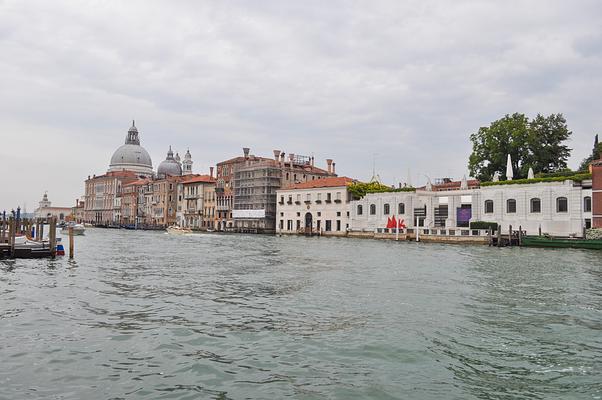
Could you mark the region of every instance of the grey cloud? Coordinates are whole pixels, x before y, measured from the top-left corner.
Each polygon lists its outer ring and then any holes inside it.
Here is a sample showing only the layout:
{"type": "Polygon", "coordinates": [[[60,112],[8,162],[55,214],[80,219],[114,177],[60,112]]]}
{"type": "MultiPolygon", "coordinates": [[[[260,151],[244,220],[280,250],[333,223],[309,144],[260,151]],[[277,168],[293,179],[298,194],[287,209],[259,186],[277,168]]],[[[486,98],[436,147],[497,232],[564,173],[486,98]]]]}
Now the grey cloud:
{"type": "Polygon", "coordinates": [[[595,101],[602,86],[599,22],[602,13],[597,1],[514,1],[501,3],[496,1],[382,1],[361,2],[214,1],[165,3],[145,1],[88,3],[7,1],[0,3],[0,118],[1,124],[0,169],[18,164],[20,174],[9,182],[20,191],[0,194],[0,209],[26,200],[31,206],[46,188],[55,202],[69,204],[83,191],[83,179],[89,174],[104,172],[112,151],[121,144],[131,118],[137,119],[143,142],[157,166],[170,144],[182,152],[190,146],[198,170],[240,153],[241,146],[251,146],[253,153],[269,155],[274,148],[297,153],[314,154],[318,160],[334,157],[339,173],[364,179],[371,176],[373,154],[377,154],[377,171],[385,181],[405,179],[409,167],[414,176],[463,176],[470,147],[467,135],[507,113],[564,112],[574,133],[572,166],[589,152],[591,137],[601,122],[595,101]],[[55,153],[66,156],[47,156],[52,143],[60,144],[55,153]],[[27,148],[22,152],[13,152],[14,147],[27,148]]]}

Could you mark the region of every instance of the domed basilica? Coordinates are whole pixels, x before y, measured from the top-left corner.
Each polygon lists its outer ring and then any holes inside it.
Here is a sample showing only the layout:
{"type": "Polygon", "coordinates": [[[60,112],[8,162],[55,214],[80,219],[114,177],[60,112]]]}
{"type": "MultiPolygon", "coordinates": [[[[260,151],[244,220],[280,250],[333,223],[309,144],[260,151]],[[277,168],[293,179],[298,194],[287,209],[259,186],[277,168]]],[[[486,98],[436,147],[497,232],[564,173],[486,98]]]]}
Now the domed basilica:
{"type": "MultiPolygon", "coordinates": [[[[140,144],[139,134],[134,121],[128,131],[124,145],[120,146],[114,153],[111,159],[108,172],[127,171],[131,171],[141,176],[150,177],[154,177],[151,157],[148,153],[140,144]]],[[[160,162],[157,172],[157,178],[164,178],[167,176],[179,176],[192,174],[192,159],[189,151],[186,152],[183,162],[180,162],[180,158],[178,154],[174,155],[170,145],[165,161],[160,162]]]]}
{"type": "Polygon", "coordinates": [[[127,170],[135,172],[141,175],[149,176],[153,176],[152,162],[151,158],[147,151],[140,145],[140,141],[138,131],[133,120],[132,126],[129,129],[126,137],[125,144],[119,147],[114,153],[111,159],[108,171],[110,172],[127,170]]]}

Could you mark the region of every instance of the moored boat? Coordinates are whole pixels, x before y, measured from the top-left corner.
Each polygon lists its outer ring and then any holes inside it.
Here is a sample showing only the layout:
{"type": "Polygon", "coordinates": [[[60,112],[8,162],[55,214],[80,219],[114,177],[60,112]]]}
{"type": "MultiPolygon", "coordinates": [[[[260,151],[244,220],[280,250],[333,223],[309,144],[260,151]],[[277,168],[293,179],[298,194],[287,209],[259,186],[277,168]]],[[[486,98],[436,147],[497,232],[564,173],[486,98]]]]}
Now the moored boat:
{"type": "Polygon", "coordinates": [[[167,228],[167,233],[174,234],[181,234],[192,233],[192,230],[188,228],[184,228],[176,225],[174,225],[167,228]]]}
{"type": "Polygon", "coordinates": [[[572,248],[593,249],[602,250],[602,240],[598,239],[569,238],[563,237],[539,236],[524,236],[522,239],[522,245],[528,247],[539,247],[562,248],[572,248]]]}
{"type": "Polygon", "coordinates": [[[83,224],[81,224],[69,223],[62,228],[61,231],[62,234],[69,234],[69,228],[73,226],[73,235],[84,235],[85,231],[85,228],[83,224]]]}

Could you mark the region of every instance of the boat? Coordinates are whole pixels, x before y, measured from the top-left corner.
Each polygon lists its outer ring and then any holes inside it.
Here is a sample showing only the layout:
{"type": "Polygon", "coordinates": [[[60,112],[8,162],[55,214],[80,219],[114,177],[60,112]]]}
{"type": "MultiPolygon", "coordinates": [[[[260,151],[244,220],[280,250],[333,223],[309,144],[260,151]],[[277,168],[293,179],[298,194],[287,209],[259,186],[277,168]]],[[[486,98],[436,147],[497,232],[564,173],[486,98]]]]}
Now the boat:
{"type": "MultiPolygon", "coordinates": [[[[30,239],[25,236],[15,236],[14,254],[15,258],[43,258],[51,256],[50,243],[48,240],[40,241],[35,241],[30,239]]],[[[64,250],[60,238],[57,238],[56,250],[55,254],[59,256],[64,254],[64,250]]]]}
{"type": "Polygon", "coordinates": [[[522,245],[528,247],[540,247],[563,248],[572,248],[593,249],[602,250],[602,239],[596,239],[573,238],[565,237],[539,236],[531,236],[527,235],[522,237],[522,245]]]}
{"type": "Polygon", "coordinates": [[[84,235],[86,229],[83,224],[70,223],[66,225],[61,229],[61,234],[69,234],[69,228],[73,226],[73,235],[84,235]]]}
{"type": "Polygon", "coordinates": [[[171,226],[166,229],[167,233],[174,234],[183,234],[192,233],[192,230],[188,228],[181,227],[176,225],[172,225],[174,226],[171,226]]]}

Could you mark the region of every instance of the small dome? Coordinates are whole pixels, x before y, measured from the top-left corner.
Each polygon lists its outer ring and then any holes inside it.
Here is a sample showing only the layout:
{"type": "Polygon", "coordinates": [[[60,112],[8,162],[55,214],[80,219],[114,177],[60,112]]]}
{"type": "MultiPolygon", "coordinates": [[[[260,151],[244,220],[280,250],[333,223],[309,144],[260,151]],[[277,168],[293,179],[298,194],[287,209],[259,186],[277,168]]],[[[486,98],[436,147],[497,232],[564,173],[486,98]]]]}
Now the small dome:
{"type": "Polygon", "coordinates": [[[182,168],[179,162],[174,158],[173,153],[170,145],[167,155],[166,159],[160,163],[157,172],[160,177],[169,176],[182,176],[182,168]]]}

